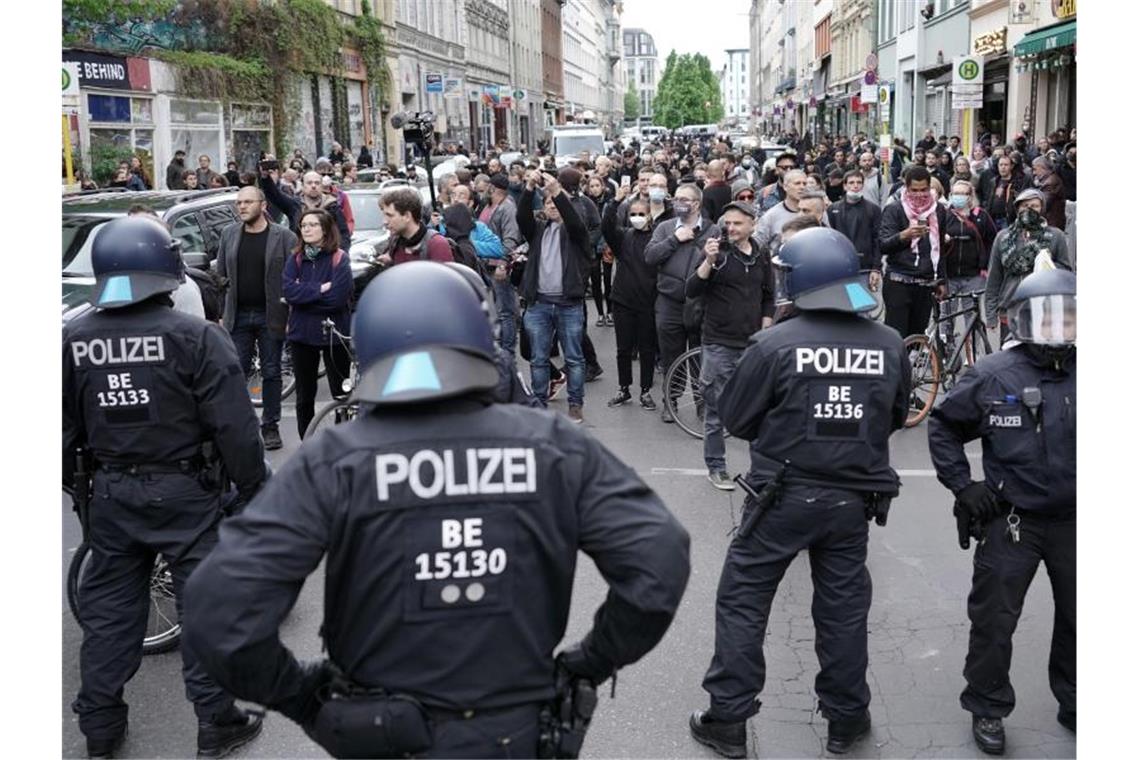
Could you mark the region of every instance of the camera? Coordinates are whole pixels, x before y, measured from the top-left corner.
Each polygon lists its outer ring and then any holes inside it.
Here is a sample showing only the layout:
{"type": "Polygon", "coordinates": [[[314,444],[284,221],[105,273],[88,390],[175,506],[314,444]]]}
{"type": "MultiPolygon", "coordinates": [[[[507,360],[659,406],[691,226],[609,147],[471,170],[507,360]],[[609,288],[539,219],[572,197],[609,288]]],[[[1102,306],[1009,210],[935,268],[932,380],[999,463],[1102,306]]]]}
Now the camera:
{"type": "Polygon", "coordinates": [[[391,117],[390,122],[393,128],[403,130],[403,135],[406,142],[422,146],[430,142],[434,136],[435,130],[435,114],[429,111],[419,112],[409,112],[401,111],[391,117]]]}
{"type": "Polygon", "coordinates": [[[259,168],[264,171],[279,170],[279,161],[276,159],[267,159],[259,162],[259,168]]]}

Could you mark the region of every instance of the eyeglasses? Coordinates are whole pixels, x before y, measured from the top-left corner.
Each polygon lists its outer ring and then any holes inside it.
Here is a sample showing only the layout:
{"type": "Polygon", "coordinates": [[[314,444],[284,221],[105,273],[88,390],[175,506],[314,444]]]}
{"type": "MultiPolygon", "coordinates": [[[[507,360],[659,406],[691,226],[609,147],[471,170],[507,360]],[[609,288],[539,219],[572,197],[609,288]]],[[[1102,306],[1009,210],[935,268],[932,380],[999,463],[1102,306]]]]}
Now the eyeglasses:
{"type": "Polygon", "coordinates": [[[778,164],[777,169],[785,170],[789,170],[794,168],[794,164],[792,165],[785,164],[783,165],[779,165],[778,164]]]}
{"type": "Polygon", "coordinates": [[[755,195],[750,193],[742,193],[737,196],[738,200],[750,201],[755,199],[755,195]]]}

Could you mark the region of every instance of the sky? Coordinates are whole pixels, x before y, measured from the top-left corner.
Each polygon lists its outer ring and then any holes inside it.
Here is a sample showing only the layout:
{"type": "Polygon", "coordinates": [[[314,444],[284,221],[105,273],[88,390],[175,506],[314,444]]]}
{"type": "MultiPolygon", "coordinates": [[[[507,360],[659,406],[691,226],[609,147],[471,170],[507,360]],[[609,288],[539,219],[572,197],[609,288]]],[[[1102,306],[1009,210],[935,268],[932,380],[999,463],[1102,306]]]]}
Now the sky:
{"type": "Polygon", "coordinates": [[[662,71],[670,49],[676,49],[678,54],[701,52],[709,58],[714,72],[718,71],[727,63],[726,49],[748,48],[748,14],[751,0],[622,0],[624,11],[621,17],[622,28],[642,27],[654,38],[662,71]]]}

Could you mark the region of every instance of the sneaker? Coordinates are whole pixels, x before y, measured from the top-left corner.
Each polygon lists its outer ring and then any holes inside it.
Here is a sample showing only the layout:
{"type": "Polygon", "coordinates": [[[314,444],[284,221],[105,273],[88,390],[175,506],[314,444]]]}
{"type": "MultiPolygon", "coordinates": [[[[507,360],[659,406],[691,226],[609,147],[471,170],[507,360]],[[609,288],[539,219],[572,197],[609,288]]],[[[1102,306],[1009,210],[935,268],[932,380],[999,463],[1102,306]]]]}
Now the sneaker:
{"type": "Polygon", "coordinates": [[[90,758],[114,758],[116,753],[122,746],[126,737],[126,728],[122,733],[111,739],[98,739],[88,738],[86,743],[87,745],[87,756],[90,758]]]}
{"type": "Polygon", "coordinates": [[[603,369],[598,365],[596,364],[587,368],[585,376],[585,382],[592,382],[598,379],[603,373],[603,369]]]}
{"type": "Polygon", "coordinates": [[[732,480],[724,470],[710,470],[707,477],[710,483],[720,490],[729,491],[735,490],[735,485],[732,480]]]}
{"type": "Polygon", "coordinates": [[[663,398],[661,409],[661,418],[663,423],[669,424],[673,424],[675,421],[669,409],[667,401],[663,398]]]}
{"type": "Polygon", "coordinates": [[[605,316],[599,315],[595,323],[596,327],[603,327],[606,325],[606,321],[605,316]]]}
{"type": "Polygon", "coordinates": [[[198,726],[198,757],[221,758],[249,742],[259,735],[263,727],[263,714],[232,705],[227,711],[218,715],[209,720],[200,720],[198,726]]]}
{"type": "Polygon", "coordinates": [[[606,405],[610,407],[616,407],[628,403],[633,399],[628,389],[623,387],[617,393],[606,405]]]}
{"type": "Polygon", "coordinates": [[[644,409],[652,411],[657,409],[657,405],[649,392],[645,392],[640,395],[639,400],[642,407],[644,409]]]}
{"type": "Polygon", "coordinates": [[[605,322],[606,326],[612,327],[614,324],[614,322],[612,314],[607,314],[605,317],[605,322]]]}
{"type": "Polygon", "coordinates": [[[746,758],[746,737],[745,722],[724,722],[711,720],[703,710],[697,710],[692,713],[689,723],[690,733],[696,741],[713,749],[720,755],[730,758],[746,758]]]}
{"type": "Polygon", "coordinates": [[[974,715],[972,721],[972,732],[976,744],[985,754],[998,755],[1004,754],[1005,746],[1005,735],[1003,723],[1001,718],[990,718],[974,715]]]}
{"type": "Polygon", "coordinates": [[[261,428],[261,433],[265,449],[269,451],[281,449],[283,444],[278,427],[275,423],[271,425],[266,425],[261,428]]]}
{"type": "Polygon", "coordinates": [[[563,375],[555,379],[551,380],[547,397],[548,400],[554,400],[560,393],[566,384],[566,377],[564,373],[563,375]]]}
{"type": "Polygon", "coordinates": [[[862,715],[855,717],[828,721],[828,732],[827,751],[836,754],[844,754],[851,750],[854,744],[868,732],[871,725],[871,721],[869,713],[865,711],[862,715]]]}
{"type": "Polygon", "coordinates": [[[581,406],[575,405],[570,405],[569,408],[568,415],[572,422],[579,424],[583,423],[584,419],[581,406]]]}

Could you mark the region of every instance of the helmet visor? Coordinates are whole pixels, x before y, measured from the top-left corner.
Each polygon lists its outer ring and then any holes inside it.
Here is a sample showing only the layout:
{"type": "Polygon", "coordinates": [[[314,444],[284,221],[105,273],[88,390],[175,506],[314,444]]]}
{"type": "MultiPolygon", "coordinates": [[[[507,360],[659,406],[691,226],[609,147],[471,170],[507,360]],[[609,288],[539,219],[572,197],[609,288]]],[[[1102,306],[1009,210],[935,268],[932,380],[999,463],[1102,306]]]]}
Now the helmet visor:
{"type": "Polygon", "coordinates": [[[1076,295],[1043,295],[1028,298],[1012,306],[1008,314],[1010,332],[1018,341],[1037,345],[1060,346],[1076,345],[1076,295]]]}
{"type": "Polygon", "coordinates": [[[779,241],[777,241],[774,248],[771,260],[773,265],[774,275],[775,301],[777,306],[783,306],[791,304],[793,300],[788,296],[787,281],[792,270],[784,261],[780,259],[778,252],[779,248],[779,241]]]}

